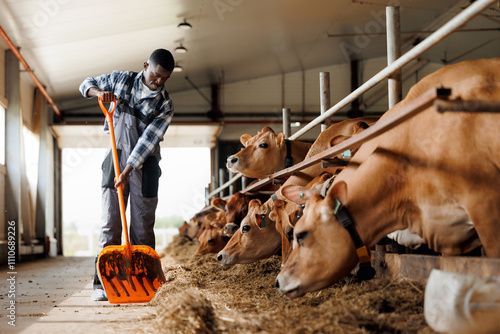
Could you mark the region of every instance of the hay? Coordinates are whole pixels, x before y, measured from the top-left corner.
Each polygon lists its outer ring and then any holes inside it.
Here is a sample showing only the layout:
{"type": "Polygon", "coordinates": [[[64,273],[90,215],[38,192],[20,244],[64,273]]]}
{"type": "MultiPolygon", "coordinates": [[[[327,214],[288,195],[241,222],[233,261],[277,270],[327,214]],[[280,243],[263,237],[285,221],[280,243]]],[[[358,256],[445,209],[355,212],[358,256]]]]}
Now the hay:
{"type": "Polygon", "coordinates": [[[292,300],[280,294],[274,286],[275,279],[280,269],[281,259],[277,256],[248,265],[238,265],[228,268],[220,267],[214,254],[197,257],[191,256],[198,245],[178,235],[162,254],[162,260],[167,281],[158,292],[151,303],[157,308],[156,316],[148,320],[148,325],[144,327],[144,332],[151,333],[310,333],[410,333],[429,334],[434,332],[425,324],[423,313],[424,288],[420,283],[404,281],[374,281],[360,282],[352,277],[348,277],[329,288],[292,300]]]}

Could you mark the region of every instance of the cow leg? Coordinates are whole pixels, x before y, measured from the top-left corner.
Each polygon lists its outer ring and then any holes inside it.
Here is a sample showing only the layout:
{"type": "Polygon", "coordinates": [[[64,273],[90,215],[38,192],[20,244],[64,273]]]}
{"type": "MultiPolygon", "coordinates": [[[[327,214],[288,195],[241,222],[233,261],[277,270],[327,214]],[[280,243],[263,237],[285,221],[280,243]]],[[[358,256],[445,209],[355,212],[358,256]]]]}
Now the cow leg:
{"type": "MultiPolygon", "coordinates": [[[[469,207],[468,211],[475,228],[483,247],[486,256],[492,258],[500,258],[500,198],[496,198],[495,196],[492,196],[487,200],[475,202],[473,206],[469,207]]],[[[482,194],[477,197],[483,199],[489,195],[483,192],[482,194]]]]}

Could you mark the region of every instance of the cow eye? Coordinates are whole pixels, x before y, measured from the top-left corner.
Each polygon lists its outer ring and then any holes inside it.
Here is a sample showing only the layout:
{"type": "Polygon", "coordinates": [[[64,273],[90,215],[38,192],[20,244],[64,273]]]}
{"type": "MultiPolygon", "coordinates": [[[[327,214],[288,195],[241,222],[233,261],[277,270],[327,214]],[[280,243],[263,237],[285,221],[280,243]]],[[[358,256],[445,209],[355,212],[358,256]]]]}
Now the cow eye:
{"type": "Polygon", "coordinates": [[[246,233],[250,231],[251,227],[248,225],[244,225],[242,228],[242,233],[246,233]]]}
{"type": "Polygon", "coordinates": [[[263,148],[268,148],[268,144],[266,143],[262,143],[258,145],[260,146],[258,147],[263,148]]]}
{"type": "Polygon", "coordinates": [[[214,243],[214,239],[209,239],[208,242],[208,244],[213,244],[214,243]]]}
{"type": "Polygon", "coordinates": [[[307,231],[303,231],[303,232],[296,233],[296,235],[297,243],[302,246],[302,244],[305,238],[307,237],[308,233],[307,231]]]}

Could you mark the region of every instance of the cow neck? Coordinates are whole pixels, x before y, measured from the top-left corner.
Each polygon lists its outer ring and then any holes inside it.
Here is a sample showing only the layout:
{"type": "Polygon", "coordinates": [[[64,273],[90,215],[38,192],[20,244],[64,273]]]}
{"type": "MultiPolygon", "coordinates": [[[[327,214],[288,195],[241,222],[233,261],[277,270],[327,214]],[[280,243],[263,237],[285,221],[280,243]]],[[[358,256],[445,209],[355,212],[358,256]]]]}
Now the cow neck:
{"type": "Polygon", "coordinates": [[[287,139],[284,140],[286,147],[286,152],[285,163],[284,168],[288,168],[292,166],[293,164],[292,152],[291,145],[291,141],[287,139]]]}
{"type": "Polygon", "coordinates": [[[341,202],[337,199],[335,199],[334,215],[340,224],[349,234],[355,246],[357,255],[359,260],[359,269],[357,273],[358,278],[364,280],[369,280],[373,278],[375,274],[375,270],[371,265],[371,260],[370,251],[366,245],[362,242],[356,229],[353,223],[353,221],[346,207],[342,206],[341,202]]]}

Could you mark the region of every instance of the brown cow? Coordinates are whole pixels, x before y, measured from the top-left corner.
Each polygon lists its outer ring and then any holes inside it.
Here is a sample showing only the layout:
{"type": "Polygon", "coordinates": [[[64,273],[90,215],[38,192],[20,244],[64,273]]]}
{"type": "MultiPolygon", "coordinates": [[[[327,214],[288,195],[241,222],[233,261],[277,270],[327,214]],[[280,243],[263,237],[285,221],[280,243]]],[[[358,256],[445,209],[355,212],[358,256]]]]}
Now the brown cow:
{"type": "Polygon", "coordinates": [[[217,257],[218,261],[223,265],[228,266],[238,263],[242,264],[251,263],[263,258],[267,258],[278,252],[281,246],[281,238],[279,233],[276,228],[275,223],[269,216],[273,208],[272,199],[270,199],[263,204],[259,199],[252,199],[249,204],[248,213],[241,223],[240,227],[227,244],[219,253],[217,257]]]}
{"type": "Polygon", "coordinates": [[[276,172],[299,162],[303,160],[312,144],[310,143],[293,140],[287,141],[283,133],[276,134],[270,127],[266,126],[256,135],[243,134],[240,138],[241,143],[246,147],[235,154],[228,157],[226,166],[230,170],[237,173],[242,173],[244,176],[252,178],[263,179],[276,172]]]}
{"type": "Polygon", "coordinates": [[[223,234],[224,229],[216,223],[211,224],[213,225],[208,226],[200,236],[199,239],[199,245],[194,254],[196,256],[213,253],[216,253],[223,249],[228,242],[229,238],[223,234]]]}
{"type": "Polygon", "coordinates": [[[250,198],[246,195],[239,192],[231,196],[226,202],[220,198],[216,198],[212,201],[212,205],[220,210],[224,210],[226,217],[226,223],[224,227],[224,235],[231,237],[236,231],[239,227],[243,218],[245,217],[248,211],[248,205],[250,198]]]}
{"type": "MultiPolygon", "coordinates": [[[[500,257],[500,230],[498,221],[500,214],[500,141],[497,134],[500,127],[500,113],[451,112],[439,113],[432,106],[407,121],[362,145],[347,167],[337,177],[326,196],[315,195],[307,202],[303,217],[297,223],[294,233],[295,246],[276,282],[280,291],[292,298],[327,287],[347,275],[355,266],[360,258],[368,257],[361,244],[369,248],[388,233],[406,228],[419,235],[433,250],[450,255],[461,254],[482,246],[487,257],[500,257]],[[340,225],[337,217],[344,222],[348,213],[360,240],[356,248],[350,233],[340,225]]],[[[500,102],[500,58],[463,62],[443,68],[429,75],[413,86],[405,99],[386,113],[383,117],[392,115],[426,91],[441,85],[452,89],[451,99],[478,100],[500,102]]]]}

